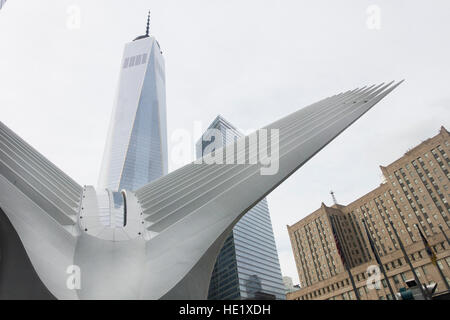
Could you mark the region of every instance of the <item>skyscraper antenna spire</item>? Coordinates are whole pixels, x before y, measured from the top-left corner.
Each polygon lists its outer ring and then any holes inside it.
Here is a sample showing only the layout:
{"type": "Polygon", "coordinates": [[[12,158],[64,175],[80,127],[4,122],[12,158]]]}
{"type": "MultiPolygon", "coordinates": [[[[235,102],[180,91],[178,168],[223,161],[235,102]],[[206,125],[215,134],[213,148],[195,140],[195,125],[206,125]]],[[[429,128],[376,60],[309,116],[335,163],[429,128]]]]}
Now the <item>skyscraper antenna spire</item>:
{"type": "Polygon", "coordinates": [[[146,31],[145,35],[138,36],[138,37],[133,40],[134,41],[144,39],[149,37],[150,25],[150,18],[151,12],[149,9],[148,13],[146,29],[146,31]]]}
{"type": "Polygon", "coordinates": [[[146,31],[146,36],[149,36],[150,18],[150,13],[151,13],[149,9],[148,14],[147,22],[146,31]]]}

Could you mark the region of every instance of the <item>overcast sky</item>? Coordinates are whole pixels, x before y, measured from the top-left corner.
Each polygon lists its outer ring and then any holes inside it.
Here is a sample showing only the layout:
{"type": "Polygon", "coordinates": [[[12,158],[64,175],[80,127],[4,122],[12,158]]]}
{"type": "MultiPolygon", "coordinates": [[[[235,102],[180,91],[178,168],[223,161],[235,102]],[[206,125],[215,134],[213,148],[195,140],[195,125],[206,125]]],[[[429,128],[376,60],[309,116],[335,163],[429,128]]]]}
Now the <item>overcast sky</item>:
{"type": "MultiPolygon", "coordinates": [[[[387,165],[403,155],[407,149],[436,134],[441,124],[450,127],[450,41],[450,2],[446,0],[386,0],[382,1],[350,0],[252,0],[128,1],[84,0],[9,0],[0,11],[0,120],[81,184],[96,185],[116,88],[124,44],[145,32],[147,10],[152,9],[151,33],[160,41],[166,62],[169,155],[174,143],[170,138],[175,129],[194,131],[194,122],[200,121],[205,129],[219,113],[242,130],[256,129],[313,102],[342,91],[384,81],[407,79],[406,82],[324,149],[270,195],[268,199],[283,275],[291,276],[297,284],[298,278],[286,226],[293,224],[318,208],[322,201],[331,206],[330,190],[334,190],[339,203],[346,205],[381,184],[379,165],[387,165]]],[[[170,171],[180,165],[169,163],[170,171]]]]}

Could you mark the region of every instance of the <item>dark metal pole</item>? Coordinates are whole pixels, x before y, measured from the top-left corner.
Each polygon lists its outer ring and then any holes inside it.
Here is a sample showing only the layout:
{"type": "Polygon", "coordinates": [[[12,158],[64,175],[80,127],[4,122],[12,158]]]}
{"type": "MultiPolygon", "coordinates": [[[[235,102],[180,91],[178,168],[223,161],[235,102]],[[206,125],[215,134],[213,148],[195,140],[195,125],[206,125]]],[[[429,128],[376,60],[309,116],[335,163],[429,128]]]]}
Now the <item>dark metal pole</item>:
{"type": "Polygon", "coordinates": [[[438,265],[437,263],[436,265],[435,265],[443,281],[445,286],[446,286],[447,290],[450,290],[450,286],[446,278],[441,269],[438,265]]]}
{"type": "Polygon", "coordinates": [[[353,276],[352,277],[351,271],[349,267],[347,267],[347,271],[350,279],[351,281],[352,286],[356,296],[357,300],[361,300],[360,297],[359,292],[356,287],[353,276]]]}
{"type": "MultiPolygon", "coordinates": [[[[347,262],[348,259],[345,257],[345,253],[342,249],[342,252],[343,256],[341,256],[341,261],[342,259],[343,264],[347,271],[352,285],[354,291],[356,296],[357,300],[361,300],[359,293],[359,292],[356,287],[353,276],[351,273],[349,264],[347,262]]],[[[334,216],[333,218],[331,215],[330,220],[332,224],[332,229],[335,237],[335,241],[339,241],[339,237],[337,233],[337,231],[334,224],[334,216]]],[[[335,244],[341,246],[340,243],[339,244],[335,244]]]]}
{"type": "Polygon", "coordinates": [[[364,228],[365,228],[366,234],[369,240],[369,243],[375,256],[375,258],[383,274],[384,278],[386,281],[390,292],[393,297],[394,300],[398,300],[394,292],[388,277],[387,276],[383,263],[381,261],[380,257],[367,228],[366,222],[364,218],[363,220],[364,228]]]}
{"type": "Polygon", "coordinates": [[[439,225],[439,227],[444,236],[447,241],[447,242],[450,246],[450,241],[442,227],[442,225],[439,225]]]}
{"type": "Polygon", "coordinates": [[[450,290],[450,286],[445,277],[441,269],[438,265],[437,262],[437,258],[435,253],[428,242],[420,228],[417,224],[415,225],[418,230],[423,243],[424,243],[425,249],[431,260],[433,265],[437,268],[438,272],[440,275],[445,286],[446,286],[447,290],[450,290]]]}
{"type": "Polygon", "coordinates": [[[442,279],[448,291],[449,289],[450,291],[450,286],[441,269],[437,264],[436,267],[437,268],[442,279]]]}
{"type": "Polygon", "coordinates": [[[413,266],[406,251],[400,238],[396,230],[393,225],[392,221],[389,221],[394,233],[396,237],[400,247],[404,255],[405,260],[408,264],[410,267],[413,274],[415,280],[420,289],[423,296],[425,300],[429,300],[428,294],[425,290],[421,283],[413,266]]]}

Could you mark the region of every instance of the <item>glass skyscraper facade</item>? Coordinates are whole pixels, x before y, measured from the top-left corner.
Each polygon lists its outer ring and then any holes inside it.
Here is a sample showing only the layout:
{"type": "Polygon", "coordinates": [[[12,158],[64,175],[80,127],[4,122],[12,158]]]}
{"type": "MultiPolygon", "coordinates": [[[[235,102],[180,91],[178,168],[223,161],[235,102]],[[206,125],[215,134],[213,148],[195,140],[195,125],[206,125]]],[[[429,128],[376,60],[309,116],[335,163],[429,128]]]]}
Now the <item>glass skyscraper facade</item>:
{"type": "MultiPolygon", "coordinates": [[[[158,43],[154,37],[146,35],[137,38],[133,41],[126,44],[123,56],[117,94],[110,124],[99,180],[99,190],[109,189],[113,191],[119,191],[123,189],[134,190],[166,174],[168,170],[166,115],[165,81],[164,60],[158,43]]],[[[121,193],[114,193],[114,201],[121,205],[121,193]]],[[[122,217],[117,217],[115,223],[121,224],[122,217]]]]}
{"type": "MultiPolygon", "coordinates": [[[[240,221],[236,224],[223,246],[217,258],[211,277],[208,299],[213,300],[275,299],[285,299],[285,293],[273,231],[267,201],[263,199],[244,215],[240,221]]],[[[209,144],[213,142],[215,137],[210,136],[213,129],[220,130],[222,141],[214,141],[214,147],[222,147],[243,136],[234,126],[222,117],[218,116],[196,144],[196,151],[197,157],[202,157],[205,152],[212,152],[211,148],[207,148],[209,144]]]]}

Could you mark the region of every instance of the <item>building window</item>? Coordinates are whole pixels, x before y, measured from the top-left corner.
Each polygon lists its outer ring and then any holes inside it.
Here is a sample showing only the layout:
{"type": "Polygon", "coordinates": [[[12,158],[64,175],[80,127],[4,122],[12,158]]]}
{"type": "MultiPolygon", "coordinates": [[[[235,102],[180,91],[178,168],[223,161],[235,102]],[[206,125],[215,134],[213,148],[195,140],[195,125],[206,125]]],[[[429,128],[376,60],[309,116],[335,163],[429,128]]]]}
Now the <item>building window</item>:
{"type": "Polygon", "coordinates": [[[421,277],[420,269],[418,268],[416,268],[415,271],[418,277],[421,277]]]}
{"type": "Polygon", "coordinates": [[[135,65],[139,65],[141,62],[141,55],[140,55],[136,56],[136,58],[135,65]]]}
{"type": "Polygon", "coordinates": [[[405,283],[407,279],[406,274],[407,273],[401,273],[401,274],[402,279],[405,283]]]}
{"type": "Polygon", "coordinates": [[[362,287],[358,289],[360,297],[361,296],[363,296],[364,292],[364,291],[363,287],[362,287]]]}
{"type": "Polygon", "coordinates": [[[393,278],[395,284],[399,284],[400,282],[398,276],[399,275],[394,275],[393,278]]]}
{"type": "Polygon", "coordinates": [[[428,274],[426,266],[422,266],[422,268],[424,275],[427,275],[428,274]]]}
{"type": "Polygon", "coordinates": [[[129,67],[134,66],[136,57],[134,56],[133,55],[130,59],[130,60],[129,66],[131,66],[129,67]]]}

